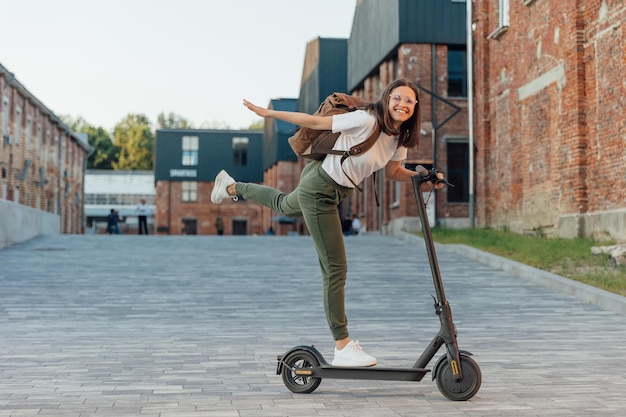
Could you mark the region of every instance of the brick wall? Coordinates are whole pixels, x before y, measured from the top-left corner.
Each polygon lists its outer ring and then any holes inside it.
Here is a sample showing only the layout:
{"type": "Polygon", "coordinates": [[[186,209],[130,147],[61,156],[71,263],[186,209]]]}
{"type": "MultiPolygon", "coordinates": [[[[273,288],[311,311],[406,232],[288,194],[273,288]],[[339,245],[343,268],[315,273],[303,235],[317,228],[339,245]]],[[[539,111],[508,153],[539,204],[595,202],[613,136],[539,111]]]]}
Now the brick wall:
{"type": "MultiPolygon", "coordinates": [[[[363,185],[363,193],[355,192],[352,199],[352,212],[361,215],[362,221],[368,230],[395,229],[403,227],[402,223],[408,218],[418,217],[412,183],[403,183],[399,185],[399,204],[393,204],[394,189],[396,183],[382,180],[379,175],[378,182],[383,181],[384,185],[379,197],[381,206],[377,207],[373,194],[374,187],[372,178],[366,180],[363,185]]],[[[429,44],[403,44],[398,47],[396,58],[382,63],[375,74],[365,80],[362,88],[352,92],[372,101],[378,100],[383,89],[394,79],[406,77],[431,92],[433,86],[432,73],[432,64],[433,46],[429,44]]],[[[435,94],[454,103],[462,110],[437,131],[437,160],[435,166],[445,172],[447,163],[446,140],[450,138],[468,139],[467,99],[448,99],[447,94],[447,45],[437,45],[434,49],[436,54],[435,85],[435,94]]],[[[433,164],[432,130],[434,126],[445,120],[454,109],[424,91],[419,93],[422,128],[427,134],[420,138],[419,147],[409,150],[407,161],[422,164],[433,164]],[[437,123],[433,123],[433,105],[436,106],[437,123]]],[[[436,192],[432,198],[436,200],[436,217],[445,223],[446,219],[456,218],[466,219],[470,213],[468,203],[447,204],[446,188],[436,192]]]]}
{"type": "Polygon", "coordinates": [[[568,237],[583,235],[607,235],[624,238],[624,221],[611,222],[598,231],[597,218],[607,215],[624,220],[625,203],[620,191],[626,186],[625,124],[623,115],[626,105],[625,63],[626,47],[621,23],[626,16],[625,1],[579,0],[575,1],[537,0],[532,2],[510,1],[510,22],[508,30],[496,39],[487,38],[498,26],[497,3],[489,0],[476,0],[474,18],[476,24],[474,65],[475,91],[475,129],[477,153],[477,225],[507,227],[518,232],[541,231],[546,234],[568,237]]]}
{"type": "Polygon", "coordinates": [[[183,230],[185,219],[196,219],[196,235],[214,235],[218,233],[215,224],[218,217],[222,217],[224,224],[224,235],[233,235],[233,221],[245,221],[247,225],[246,234],[264,234],[261,205],[240,200],[236,202],[226,198],[220,205],[213,204],[210,200],[210,195],[213,188],[213,182],[197,182],[197,202],[186,203],[182,201],[182,186],[180,181],[157,181],[155,204],[156,208],[155,217],[155,226],[156,234],[172,235],[189,234],[183,230]]]}
{"type": "Polygon", "coordinates": [[[0,137],[0,161],[1,183],[5,199],[30,207],[60,216],[61,233],[83,233],[83,202],[84,164],[87,153],[84,145],[44,106],[13,78],[7,78],[5,73],[0,78],[0,130],[2,134],[10,136],[11,141],[0,137]]]}

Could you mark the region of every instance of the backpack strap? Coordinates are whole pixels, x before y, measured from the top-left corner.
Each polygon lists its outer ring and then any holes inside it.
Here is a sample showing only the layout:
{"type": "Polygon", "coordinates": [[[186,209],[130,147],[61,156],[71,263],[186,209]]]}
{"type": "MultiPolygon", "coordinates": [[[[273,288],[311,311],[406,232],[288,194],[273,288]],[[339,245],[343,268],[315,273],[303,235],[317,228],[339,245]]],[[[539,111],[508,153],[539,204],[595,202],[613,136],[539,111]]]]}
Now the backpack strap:
{"type": "MultiPolygon", "coordinates": [[[[328,153],[342,156],[340,163],[342,170],[344,174],[359,192],[363,192],[362,188],[348,175],[343,167],[343,163],[347,158],[361,154],[372,148],[380,135],[381,129],[377,122],[375,128],[369,137],[365,141],[353,146],[348,150],[344,151],[340,150],[329,150],[328,153]]],[[[375,200],[378,207],[380,206],[376,185],[376,174],[374,171],[373,176],[373,184],[375,200]]]]}
{"type": "Polygon", "coordinates": [[[343,164],[346,159],[352,156],[359,155],[371,149],[377,140],[379,136],[381,131],[380,126],[376,122],[376,127],[370,136],[364,141],[358,144],[353,146],[348,150],[330,150],[328,153],[342,156],[340,162],[341,167],[344,174],[357,189],[362,192],[361,187],[352,180],[343,168],[343,164]]]}

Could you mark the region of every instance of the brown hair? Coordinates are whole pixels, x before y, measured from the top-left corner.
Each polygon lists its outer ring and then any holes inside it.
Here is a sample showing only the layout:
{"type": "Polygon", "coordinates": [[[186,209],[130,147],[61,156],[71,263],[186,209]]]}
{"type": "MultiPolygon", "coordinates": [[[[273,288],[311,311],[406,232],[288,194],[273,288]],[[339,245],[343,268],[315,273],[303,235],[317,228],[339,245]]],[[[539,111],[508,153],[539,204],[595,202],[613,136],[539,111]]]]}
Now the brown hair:
{"type": "Polygon", "coordinates": [[[421,121],[418,90],[416,85],[412,82],[406,79],[397,79],[389,84],[382,93],[380,99],[376,102],[370,104],[367,108],[375,113],[377,120],[382,132],[392,136],[398,136],[399,140],[399,146],[403,146],[409,148],[418,146],[421,128],[421,121]],[[389,104],[391,92],[395,89],[402,86],[410,87],[414,91],[416,98],[415,108],[412,116],[397,129],[393,126],[393,121],[389,113],[389,104]]]}

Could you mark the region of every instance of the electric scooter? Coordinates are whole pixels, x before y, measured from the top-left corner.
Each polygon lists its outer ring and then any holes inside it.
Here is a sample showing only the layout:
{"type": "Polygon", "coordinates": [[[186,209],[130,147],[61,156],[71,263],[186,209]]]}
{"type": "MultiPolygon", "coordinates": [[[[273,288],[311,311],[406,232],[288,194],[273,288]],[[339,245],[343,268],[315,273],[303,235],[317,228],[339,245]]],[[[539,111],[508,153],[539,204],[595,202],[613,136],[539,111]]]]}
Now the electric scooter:
{"type": "Polygon", "coordinates": [[[277,375],[281,375],[285,386],[294,393],[311,393],[318,387],[324,378],[343,379],[412,381],[419,382],[431,370],[425,368],[441,347],[445,345],[445,354],[440,357],[432,369],[432,380],[436,380],[439,391],[449,400],[462,401],[471,399],[478,391],[481,385],[482,377],[479,366],[471,357],[471,352],[459,350],[457,342],[456,329],[452,319],[451,309],[446,299],[426,210],[425,202],[420,186],[426,182],[450,184],[446,181],[437,177],[438,171],[434,168],[429,171],[418,165],[418,174],[412,177],[412,181],[417,203],[418,212],[437,297],[433,296],[435,313],[440,319],[440,329],[411,368],[365,367],[345,367],[333,366],[327,362],[319,351],[313,346],[300,345],[290,349],[284,354],[277,357],[277,375]]]}

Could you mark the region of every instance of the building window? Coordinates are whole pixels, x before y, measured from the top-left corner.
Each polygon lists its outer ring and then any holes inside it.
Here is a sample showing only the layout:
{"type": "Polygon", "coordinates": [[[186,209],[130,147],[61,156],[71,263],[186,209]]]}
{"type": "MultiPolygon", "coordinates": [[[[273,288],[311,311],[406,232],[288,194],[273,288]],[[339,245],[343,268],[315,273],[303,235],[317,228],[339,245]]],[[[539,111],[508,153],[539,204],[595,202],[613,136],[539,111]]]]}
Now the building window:
{"type": "Polygon", "coordinates": [[[246,137],[233,137],[232,141],[233,155],[233,161],[234,165],[245,166],[247,165],[247,159],[249,139],[246,137]]]}
{"type": "Polygon", "coordinates": [[[89,194],[85,194],[84,198],[85,204],[102,205],[113,205],[118,204],[130,206],[135,206],[140,204],[141,200],[145,200],[148,205],[155,205],[155,196],[147,194],[114,194],[91,193],[89,194]]]}
{"type": "Polygon", "coordinates": [[[197,202],[197,182],[193,181],[182,181],[181,184],[181,202],[197,202]]]}
{"type": "Polygon", "coordinates": [[[198,166],[198,154],[199,138],[196,136],[182,136],[182,166],[198,166]]]}
{"type": "Polygon", "coordinates": [[[455,187],[447,187],[447,201],[450,203],[462,203],[469,202],[469,146],[467,142],[447,142],[447,180],[455,187]]]}
{"type": "Polygon", "coordinates": [[[31,150],[32,148],[32,125],[33,125],[31,116],[28,116],[26,122],[26,130],[25,134],[26,138],[25,137],[26,142],[26,146],[27,150],[31,150]]]}
{"type": "Polygon", "coordinates": [[[43,136],[42,127],[40,123],[37,123],[36,138],[35,149],[38,155],[41,155],[42,144],[43,140],[43,136]]]}
{"type": "Polygon", "coordinates": [[[509,24],[509,0],[491,0],[494,2],[497,9],[498,21],[498,26],[487,38],[498,39],[508,30],[509,24]]]}
{"type": "Polygon", "coordinates": [[[467,97],[467,58],[466,47],[463,45],[456,46],[451,44],[448,48],[448,97],[467,97]]]}
{"type": "Polygon", "coordinates": [[[2,127],[2,134],[5,135],[9,135],[9,100],[8,96],[4,96],[3,98],[3,102],[2,119],[3,120],[2,127]]]}
{"type": "Polygon", "coordinates": [[[18,145],[21,141],[22,125],[22,111],[20,107],[17,107],[15,111],[14,130],[14,143],[18,145]]]}

